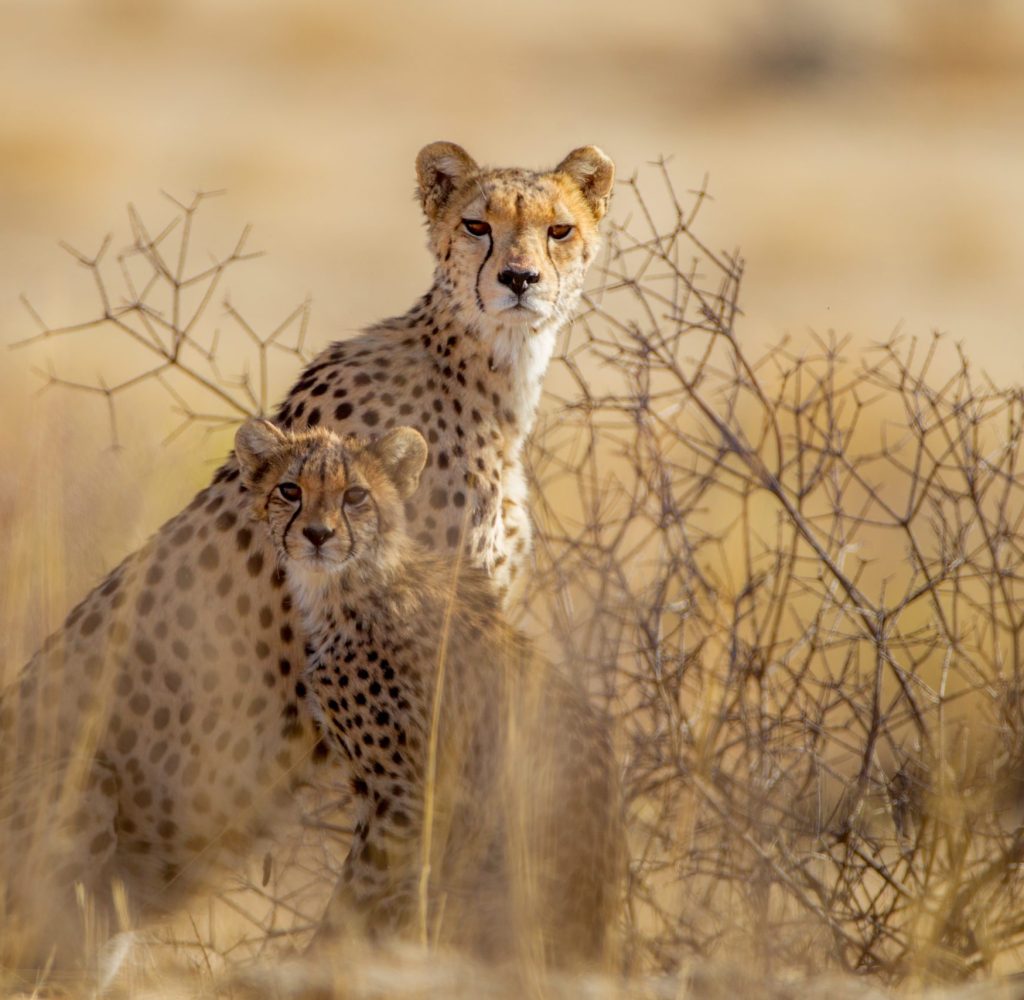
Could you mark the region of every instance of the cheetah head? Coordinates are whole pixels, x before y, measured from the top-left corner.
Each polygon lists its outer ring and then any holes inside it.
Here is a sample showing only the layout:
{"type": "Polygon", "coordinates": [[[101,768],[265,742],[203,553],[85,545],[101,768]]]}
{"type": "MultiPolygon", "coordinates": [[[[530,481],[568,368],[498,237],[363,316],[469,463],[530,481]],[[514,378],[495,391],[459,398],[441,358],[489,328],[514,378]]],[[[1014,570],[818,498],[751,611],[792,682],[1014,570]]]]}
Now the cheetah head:
{"type": "Polygon", "coordinates": [[[373,440],[338,435],[321,427],[300,433],[285,433],[269,421],[254,418],[243,425],[236,434],[235,449],[243,483],[250,494],[250,516],[266,523],[280,561],[291,578],[312,586],[341,571],[362,573],[368,577],[400,559],[406,537],[403,501],[415,492],[427,455],[427,445],[418,431],[408,427],[397,428],[373,440]]]}
{"type": "Polygon", "coordinates": [[[614,177],[614,163],[593,145],[575,149],[553,170],[546,172],[480,168],[462,147],[445,141],[427,145],[416,158],[419,197],[428,222],[429,244],[436,257],[440,287],[449,294],[466,325],[484,339],[497,339],[509,328],[532,334],[565,323],[578,303],[586,271],[599,249],[598,223],[606,212],[614,177]]]}

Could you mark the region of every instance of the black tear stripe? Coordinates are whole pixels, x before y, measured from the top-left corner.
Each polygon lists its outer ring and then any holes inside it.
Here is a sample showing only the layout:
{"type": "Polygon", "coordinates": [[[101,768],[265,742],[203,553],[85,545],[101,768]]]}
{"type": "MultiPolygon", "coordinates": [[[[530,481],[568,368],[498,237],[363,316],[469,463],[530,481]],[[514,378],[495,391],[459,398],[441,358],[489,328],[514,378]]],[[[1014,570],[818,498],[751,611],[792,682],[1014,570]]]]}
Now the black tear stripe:
{"type": "Polygon", "coordinates": [[[552,256],[550,248],[550,239],[545,239],[544,243],[545,251],[556,277],[556,290],[554,304],[557,307],[560,297],[561,275],[557,266],[552,256]]]}
{"type": "Polygon", "coordinates": [[[481,312],[486,312],[485,307],[479,289],[479,283],[482,272],[488,261],[493,251],[493,234],[488,233],[488,249],[477,273],[475,285],[475,291],[478,307],[481,312]]]}
{"type": "Polygon", "coordinates": [[[371,491],[370,498],[373,504],[376,516],[378,536],[383,537],[384,533],[392,527],[390,521],[385,522],[380,507],[371,491]]]}
{"type": "Polygon", "coordinates": [[[301,495],[298,506],[287,523],[282,535],[282,547],[286,556],[289,556],[287,539],[288,533],[294,522],[301,512],[304,505],[301,495]]]}
{"type": "MultiPolygon", "coordinates": [[[[346,555],[346,559],[350,560],[353,556],[355,548],[356,538],[346,509],[343,503],[341,513],[349,536],[350,542],[349,549],[346,555]]],[[[376,501],[371,492],[370,497],[373,501],[376,510],[376,501]]],[[[378,532],[379,530],[379,509],[378,511],[378,532]]]]}

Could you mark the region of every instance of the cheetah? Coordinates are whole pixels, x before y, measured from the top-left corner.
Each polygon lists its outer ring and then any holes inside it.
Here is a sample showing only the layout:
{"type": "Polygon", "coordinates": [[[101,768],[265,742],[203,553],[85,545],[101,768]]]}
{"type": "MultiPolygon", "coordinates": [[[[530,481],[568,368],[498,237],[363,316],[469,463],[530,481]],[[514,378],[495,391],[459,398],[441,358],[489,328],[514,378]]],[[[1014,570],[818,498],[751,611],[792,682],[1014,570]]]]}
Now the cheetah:
{"type": "Polygon", "coordinates": [[[330,748],[346,763],[358,807],[355,837],[325,924],[349,929],[357,919],[370,934],[419,924],[440,939],[499,958],[517,932],[528,935],[516,951],[561,964],[599,961],[616,906],[620,853],[616,782],[607,724],[575,687],[539,659],[524,638],[506,623],[486,574],[477,567],[454,565],[407,537],[403,502],[414,493],[428,452],[424,439],[414,428],[397,428],[369,441],[320,429],[287,435],[267,421],[251,421],[239,429],[235,447],[254,520],[262,523],[274,546],[307,638],[306,701],[330,748]]]}
{"type": "MultiPolygon", "coordinates": [[[[302,625],[269,541],[249,522],[247,495],[232,455],[184,510],[164,524],[142,549],[127,557],[75,607],[0,700],[0,838],[13,870],[0,871],[0,912],[19,913],[19,933],[0,935],[0,962],[77,962],[83,951],[80,914],[68,901],[77,884],[92,902],[96,928],[110,922],[112,886],[123,885],[134,919],[170,911],[206,880],[213,862],[231,864],[294,809],[296,787],[333,782],[333,766],[306,708],[302,625]]],[[[328,347],[305,368],[274,416],[278,426],[296,431],[320,427],[367,434],[414,424],[432,447],[417,492],[405,500],[405,520],[416,541],[450,557],[461,553],[505,594],[531,547],[521,449],[533,423],[542,381],[557,335],[578,303],[585,274],[596,254],[615,171],[610,159],[594,146],[575,149],[551,171],[481,168],[460,146],[442,141],[424,147],[416,161],[418,193],[436,266],[432,288],[405,314],[328,347]]]]}

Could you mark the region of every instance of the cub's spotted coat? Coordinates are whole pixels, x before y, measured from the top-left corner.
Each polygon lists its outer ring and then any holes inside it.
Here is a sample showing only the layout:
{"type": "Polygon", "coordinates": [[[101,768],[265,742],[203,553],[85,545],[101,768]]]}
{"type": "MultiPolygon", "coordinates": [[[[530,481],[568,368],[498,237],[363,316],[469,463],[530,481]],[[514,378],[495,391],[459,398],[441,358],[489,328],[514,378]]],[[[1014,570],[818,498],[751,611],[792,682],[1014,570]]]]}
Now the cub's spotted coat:
{"type": "Polygon", "coordinates": [[[433,937],[471,947],[492,957],[529,953],[562,963],[600,960],[616,907],[621,863],[619,803],[606,723],[571,684],[533,654],[528,643],[505,622],[486,576],[477,568],[459,569],[408,539],[402,501],[414,492],[428,451],[418,431],[400,427],[371,442],[320,430],[286,435],[266,421],[252,421],[240,430],[235,444],[256,519],[266,523],[309,639],[308,702],[331,748],[345,760],[359,808],[354,840],[328,918],[347,931],[360,922],[371,932],[413,929],[418,915],[433,937]],[[429,864],[429,902],[421,908],[420,877],[429,864]]]}

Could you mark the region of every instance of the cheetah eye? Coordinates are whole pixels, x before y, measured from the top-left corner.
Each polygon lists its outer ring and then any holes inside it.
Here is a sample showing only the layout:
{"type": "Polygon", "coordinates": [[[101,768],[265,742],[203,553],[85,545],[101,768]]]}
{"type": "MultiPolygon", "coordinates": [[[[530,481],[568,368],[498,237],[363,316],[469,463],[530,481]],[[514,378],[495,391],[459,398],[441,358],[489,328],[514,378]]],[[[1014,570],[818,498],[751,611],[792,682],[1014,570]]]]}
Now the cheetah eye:
{"type": "Polygon", "coordinates": [[[302,490],[297,484],[288,482],[278,484],[277,489],[282,498],[291,503],[298,502],[301,498],[302,494],[302,490]]]}
{"type": "Polygon", "coordinates": [[[369,491],[361,487],[355,486],[347,489],[343,495],[343,504],[346,506],[358,506],[364,502],[369,495],[369,491]]]}
{"type": "Polygon", "coordinates": [[[562,241],[568,238],[574,230],[574,226],[567,224],[557,224],[549,227],[548,232],[549,237],[557,241],[562,241]]]}
{"type": "Polygon", "coordinates": [[[485,221],[469,219],[463,219],[462,222],[464,227],[468,233],[476,237],[482,237],[491,233],[491,226],[485,221]]]}

